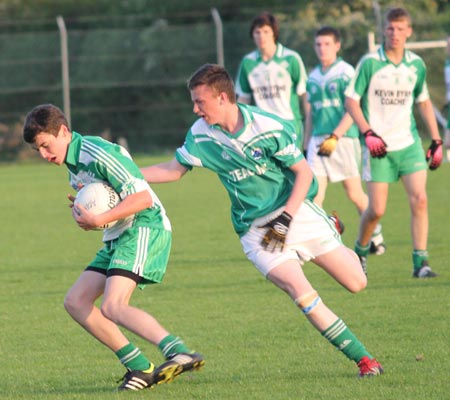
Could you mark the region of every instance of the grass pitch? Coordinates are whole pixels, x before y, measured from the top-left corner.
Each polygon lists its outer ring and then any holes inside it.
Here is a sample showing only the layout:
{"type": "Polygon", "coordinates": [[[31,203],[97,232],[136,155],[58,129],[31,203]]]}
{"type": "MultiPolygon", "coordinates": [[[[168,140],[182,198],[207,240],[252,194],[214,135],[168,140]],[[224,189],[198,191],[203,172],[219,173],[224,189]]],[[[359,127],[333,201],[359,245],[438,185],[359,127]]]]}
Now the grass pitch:
{"type": "MultiPolygon", "coordinates": [[[[369,283],[367,289],[356,295],[350,294],[312,264],[305,265],[305,271],[324,301],[341,317],[385,368],[385,375],[372,379],[356,379],[357,368],[318,334],[285,295],[260,276],[243,254],[229,218],[229,201],[217,178],[210,171],[195,170],[178,183],[153,186],[166,207],[173,226],[173,249],[167,274],[162,284],[135,293],[131,303],[152,313],[172,332],[183,337],[190,347],[204,354],[208,362],[200,373],[185,374],[170,384],[161,385],[149,391],[133,393],[116,393],[115,388],[124,371],[114,355],[82,330],[63,309],[63,299],[67,290],[101,245],[101,233],[80,231],[71,218],[66,194],[70,192],[65,168],[40,163],[19,165],[0,165],[1,217],[0,267],[2,284],[0,294],[0,398],[9,400],[110,399],[123,398],[144,399],[279,400],[302,399],[448,399],[450,362],[449,307],[450,303],[449,238],[450,163],[444,164],[438,171],[429,173],[428,187],[430,218],[429,250],[431,267],[441,276],[433,280],[412,280],[411,275],[411,245],[407,199],[400,183],[391,186],[387,213],[383,220],[384,234],[388,248],[386,255],[369,257],[369,283]]],[[[351,248],[356,236],[358,216],[339,185],[330,185],[324,207],[329,211],[336,208],[347,225],[343,239],[351,248]]],[[[130,338],[157,364],[163,358],[156,348],[129,334],[130,338]]],[[[164,159],[155,157],[137,159],[139,165],[144,166],[164,159]]]]}

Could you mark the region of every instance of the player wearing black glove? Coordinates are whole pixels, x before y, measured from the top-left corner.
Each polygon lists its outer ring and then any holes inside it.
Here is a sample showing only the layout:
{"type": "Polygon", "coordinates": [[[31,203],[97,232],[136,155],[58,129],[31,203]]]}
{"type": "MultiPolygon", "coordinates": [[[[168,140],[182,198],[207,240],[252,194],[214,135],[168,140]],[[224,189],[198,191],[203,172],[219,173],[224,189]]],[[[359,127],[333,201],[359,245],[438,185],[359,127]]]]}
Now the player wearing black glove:
{"type": "Polygon", "coordinates": [[[271,220],[260,228],[268,228],[262,240],[262,245],[265,249],[273,252],[277,249],[283,250],[285,243],[290,224],[292,220],[292,216],[286,212],[281,212],[283,213],[271,220]]]}

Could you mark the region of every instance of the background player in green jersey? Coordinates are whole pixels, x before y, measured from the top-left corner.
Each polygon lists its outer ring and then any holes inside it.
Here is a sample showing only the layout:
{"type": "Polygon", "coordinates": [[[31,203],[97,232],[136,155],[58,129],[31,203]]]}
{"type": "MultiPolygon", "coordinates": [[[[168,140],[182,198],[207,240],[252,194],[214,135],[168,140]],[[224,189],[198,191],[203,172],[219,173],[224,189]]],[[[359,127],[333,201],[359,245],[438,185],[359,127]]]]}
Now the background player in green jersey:
{"type": "Polygon", "coordinates": [[[296,52],[283,46],[278,40],[279,32],[279,26],[275,17],[267,12],[263,12],[252,20],[250,34],[254,41],[257,49],[243,57],[240,64],[236,81],[236,91],[239,102],[249,104],[253,101],[255,105],[266,111],[271,112],[295,124],[299,143],[303,143],[303,125],[299,101],[305,101],[306,70],[300,55],[296,52]]]}
{"type": "MultiPolygon", "coordinates": [[[[328,182],[342,182],[347,196],[355,205],[360,215],[368,207],[368,198],[362,187],[360,175],[361,150],[359,140],[359,132],[352,119],[345,109],[345,97],[344,92],[350,80],[354,75],[354,68],[339,57],[338,53],[341,47],[340,34],[334,27],[324,26],[315,33],[314,48],[320,64],[313,69],[308,78],[306,87],[307,93],[307,106],[305,110],[305,138],[304,145],[307,150],[307,156],[308,162],[318,181],[318,192],[314,200],[318,205],[322,206],[326,193],[328,182]]],[[[382,255],[385,251],[385,247],[380,224],[371,240],[371,252],[382,255]]]]}
{"type": "Polygon", "coordinates": [[[406,41],[412,35],[411,18],[404,8],[394,8],[385,13],[384,42],[377,52],[364,56],[357,67],[355,76],[346,90],[346,106],[363,136],[363,179],[367,181],[369,200],[369,207],[362,215],[359,234],[355,247],[363,265],[365,265],[371,237],[376,226],[385,211],[388,195],[389,184],[401,179],[407,193],[411,214],[411,230],[413,245],[413,276],[417,278],[427,278],[436,276],[429,266],[427,246],[428,234],[428,203],[426,191],[427,161],[431,170],[438,168],[442,161],[442,143],[426,83],[426,66],[420,57],[405,48],[406,41]],[[414,103],[416,103],[432,141],[425,157],[413,114],[414,103]]]}
{"type": "Polygon", "coordinates": [[[175,157],[170,161],[142,169],[145,179],[151,182],[168,182],[178,180],[194,167],[205,167],[216,173],[227,191],[231,201],[232,222],[247,257],[264,276],[279,288],[287,293],[311,323],[325,338],[359,366],[359,376],[379,375],[383,370],[380,364],[374,359],[341,319],[326,306],[303,273],[302,264],[310,260],[320,267],[349,291],[358,292],[366,286],[367,281],[355,253],[343,245],[333,224],[322,209],[311,201],[317,190],[316,181],[293,135],[293,125],[271,113],[267,113],[257,107],[237,103],[232,79],[222,66],[207,64],[198,69],[190,79],[188,85],[194,106],[193,111],[199,118],[189,130],[184,145],[177,150],[175,157]]]}
{"type": "MultiPolygon", "coordinates": [[[[113,351],[128,371],[124,376],[119,390],[139,390],[170,380],[181,372],[200,367],[204,362],[200,354],[191,352],[179,338],[170,334],[154,317],[144,311],[128,305],[134,288],[161,282],[165,273],[171,245],[171,226],[164,209],[158,198],[143,178],[138,168],[124,148],[93,136],[83,136],[70,130],[66,118],[60,109],[50,104],[36,106],[27,116],[24,127],[24,139],[34,147],[44,159],[57,165],[65,164],[69,171],[70,183],[77,190],[92,182],[105,182],[112,186],[120,196],[121,202],[109,211],[95,215],[77,203],[77,213],[72,203],[72,216],[83,230],[90,230],[116,220],[125,220],[104,231],[103,240],[105,244],[66,295],[64,305],[70,316],[99,341],[113,351]],[[160,348],[167,361],[157,368],[122,333],[118,326],[124,327],[160,348]],[[101,307],[95,306],[95,301],[103,295],[101,307]]],[[[69,194],[69,199],[73,202],[75,198],[69,194]]]]}

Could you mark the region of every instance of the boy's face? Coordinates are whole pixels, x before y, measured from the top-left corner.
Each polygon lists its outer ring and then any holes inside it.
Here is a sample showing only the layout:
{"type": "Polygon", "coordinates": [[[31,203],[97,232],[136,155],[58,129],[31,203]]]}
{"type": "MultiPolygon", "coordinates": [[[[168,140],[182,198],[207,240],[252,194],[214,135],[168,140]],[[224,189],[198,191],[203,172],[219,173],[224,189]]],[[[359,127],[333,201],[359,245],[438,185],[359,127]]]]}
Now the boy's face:
{"type": "Polygon", "coordinates": [[[385,45],[386,49],[391,50],[403,50],[405,46],[407,39],[412,35],[412,29],[408,20],[406,19],[400,19],[402,20],[390,21],[387,22],[384,31],[385,41],[385,45]]]}
{"type": "Polygon", "coordinates": [[[63,164],[66,158],[68,146],[71,140],[71,135],[67,128],[63,125],[62,125],[57,135],[57,136],[44,132],[42,132],[36,135],[34,143],[32,147],[38,151],[41,157],[49,162],[59,165],[63,164]]]}
{"type": "Polygon", "coordinates": [[[320,35],[315,38],[315,42],[314,46],[316,54],[321,64],[329,65],[335,61],[337,54],[340,49],[340,42],[336,42],[333,36],[329,35],[320,35]]]}
{"type": "Polygon", "coordinates": [[[191,98],[194,105],[193,112],[199,117],[204,119],[209,125],[216,124],[220,122],[220,117],[224,111],[222,106],[224,102],[223,96],[210,87],[206,85],[199,85],[191,90],[191,98]]]}
{"type": "Polygon", "coordinates": [[[256,45],[259,50],[263,50],[269,46],[273,46],[275,42],[275,38],[273,30],[270,25],[264,25],[259,27],[255,27],[252,34],[254,41],[256,45]]]}

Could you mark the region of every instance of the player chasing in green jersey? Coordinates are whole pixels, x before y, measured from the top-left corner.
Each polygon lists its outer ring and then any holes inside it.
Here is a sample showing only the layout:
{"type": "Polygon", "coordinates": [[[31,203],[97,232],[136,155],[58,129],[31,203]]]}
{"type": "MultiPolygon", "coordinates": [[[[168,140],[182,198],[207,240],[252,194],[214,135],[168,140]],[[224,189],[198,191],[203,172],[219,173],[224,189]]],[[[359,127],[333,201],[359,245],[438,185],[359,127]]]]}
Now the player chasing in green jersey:
{"type": "Polygon", "coordinates": [[[407,193],[411,215],[413,278],[431,278],[436,276],[429,266],[427,245],[428,235],[428,202],[426,190],[427,167],[433,170],[439,167],[442,161],[442,143],[426,83],[426,66],[421,58],[405,48],[406,41],[412,35],[411,18],[404,8],[392,8],[385,14],[384,43],[377,51],[362,58],[357,67],[356,74],[346,91],[346,107],[359,129],[364,139],[363,146],[363,179],[367,182],[369,205],[366,211],[362,214],[359,233],[355,248],[364,268],[369,250],[371,237],[378,222],[385,212],[388,195],[389,184],[401,180],[407,193]],[[432,140],[425,157],[413,113],[414,102],[417,106],[432,140]]]}
{"type": "Polygon", "coordinates": [[[182,372],[199,368],[205,363],[202,356],[189,350],[180,338],[169,333],[153,316],[128,304],[135,288],[161,282],[165,273],[171,246],[171,226],[162,204],[142,176],[141,172],[124,148],[94,136],[83,136],[71,130],[62,111],[54,105],[45,104],[36,107],[27,115],[23,129],[25,141],[31,144],[46,161],[59,165],[65,164],[68,169],[71,186],[76,190],[93,182],[105,182],[114,188],[121,198],[121,202],[109,211],[95,215],[80,205],[73,207],[74,196],[70,195],[73,218],[82,229],[91,230],[113,221],[125,219],[104,231],[103,246],[66,295],[64,306],[73,319],[100,342],[114,352],[127,371],[118,390],[138,390],[148,388],[156,384],[170,381],[182,372]],[[141,351],[124,336],[119,326],[123,327],[158,347],[168,361],[156,368],[141,351]],[[97,307],[94,302],[103,295],[101,306],[97,307]]]}
{"type": "Polygon", "coordinates": [[[342,244],[340,236],[324,211],[312,201],[317,191],[317,183],[293,135],[295,128],[291,123],[256,107],[237,103],[232,79],[223,67],[212,64],[205,64],[192,75],[188,83],[194,112],[199,118],[188,131],[184,145],[177,150],[174,158],[167,162],[142,168],[146,180],[153,183],[177,181],[194,167],[205,167],[216,173],[230,197],[232,222],[247,257],[262,274],[277,287],[285,292],[318,332],[349,359],[358,364],[360,377],[380,375],[384,370],[342,320],[328,308],[306,277],[302,267],[305,262],[311,261],[321,268],[351,293],[355,293],[365,288],[367,279],[360,266],[359,259],[353,251],[342,244]]]}
{"type": "Polygon", "coordinates": [[[279,26],[277,19],[271,14],[264,11],[253,19],[250,29],[250,35],[256,45],[257,49],[244,56],[240,64],[236,81],[236,92],[240,103],[250,104],[252,100],[255,105],[264,110],[275,114],[282,118],[291,121],[295,125],[298,142],[303,144],[303,124],[299,101],[305,102],[305,87],[307,74],[301,57],[298,53],[285,47],[278,42],[279,26]]]}
{"type": "MultiPolygon", "coordinates": [[[[340,34],[334,27],[324,26],[315,33],[314,47],[319,63],[309,74],[306,87],[307,93],[307,101],[305,123],[305,136],[304,147],[307,154],[307,160],[318,181],[318,193],[313,201],[321,206],[325,198],[328,182],[342,182],[347,196],[355,205],[360,216],[368,206],[368,198],[362,187],[360,175],[361,150],[359,140],[359,133],[350,116],[345,109],[345,99],[344,92],[354,74],[354,68],[337,55],[341,47],[340,34]]],[[[371,240],[371,252],[379,255],[385,253],[385,246],[380,224],[371,240]]]]}

